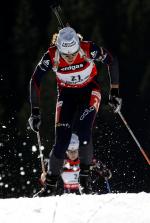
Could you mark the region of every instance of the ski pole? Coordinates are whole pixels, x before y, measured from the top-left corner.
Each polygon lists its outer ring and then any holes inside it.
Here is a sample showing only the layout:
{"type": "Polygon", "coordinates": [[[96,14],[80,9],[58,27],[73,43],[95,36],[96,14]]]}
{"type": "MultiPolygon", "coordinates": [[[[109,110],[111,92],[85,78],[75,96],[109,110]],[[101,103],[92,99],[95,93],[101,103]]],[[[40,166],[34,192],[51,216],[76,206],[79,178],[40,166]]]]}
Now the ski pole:
{"type": "Polygon", "coordinates": [[[141,152],[148,164],[150,165],[150,160],[146,154],[144,150],[138,141],[133,132],[129,126],[127,122],[124,117],[120,111],[117,112],[120,117],[128,130],[134,140],[141,152]]]}
{"type": "Polygon", "coordinates": [[[107,177],[105,177],[106,186],[109,194],[110,192],[111,194],[111,190],[109,182],[107,177]]]}
{"type": "Polygon", "coordinates": [[[38,130],[37,135],[38,144],[40,155],[41,165],[42,169],[42,173],[46,174],[46,172],[44,162],[44,157],[43,159],[44,156],[43,155],[41,142],[40,135],[39,131],[38,130]]]}

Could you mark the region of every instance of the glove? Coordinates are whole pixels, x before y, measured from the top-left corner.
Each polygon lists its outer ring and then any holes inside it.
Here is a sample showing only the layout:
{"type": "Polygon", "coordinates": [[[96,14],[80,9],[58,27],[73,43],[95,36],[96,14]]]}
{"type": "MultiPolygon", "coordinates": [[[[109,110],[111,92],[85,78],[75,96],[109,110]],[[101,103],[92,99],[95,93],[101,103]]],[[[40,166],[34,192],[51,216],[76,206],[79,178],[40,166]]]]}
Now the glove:
{"type": "Polygon", "coordinates": [[[32,111],[31,115],[28,121],[30,126],[33,131],[38,132],[40,128],[41,124],[41,117],[39,108],[33,108],[32,111]]]}
{"type": "Polygon", "coordinates": [[[108,169],[104,164],[103,168],[104,169],[100,171],[99,174],[103,177],[109,179],[112,177],[112,173],[111,173],[110,169],[108,169]]]}
{"type": "Polygon", "coordinates": [[[117,88],[112,88],[111,91],[111,93],[109,97],[109,104],[113,109],[114,113],[118,113],[121,109],[122,104],[122,100],[119,95],[119,89],[117,88]]]}
{"type": "Polygon", "coordinates": [[[101,161],[97,161],[95,160],[93,164],[94,164],[94,168],[97,173],[102,177],[109,179],[112,177],[112,173],[111,173],[110,169],[107,168],[105,164],[104,165],[101,161]]]}

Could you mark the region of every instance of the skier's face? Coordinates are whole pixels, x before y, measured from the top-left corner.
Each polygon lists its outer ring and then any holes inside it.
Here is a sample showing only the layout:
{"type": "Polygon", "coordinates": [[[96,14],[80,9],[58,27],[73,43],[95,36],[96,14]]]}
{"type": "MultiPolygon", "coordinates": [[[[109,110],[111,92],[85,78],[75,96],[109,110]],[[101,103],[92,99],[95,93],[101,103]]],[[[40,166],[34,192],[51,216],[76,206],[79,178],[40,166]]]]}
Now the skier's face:
{"type": "Polygon", "coordinates": [[[69,150],[67,152],[68,157],[70,160],[74,160],[78,158],[79,154],[78,150],[73,151],[69,150]]]}
{"type": "Polygon", "coordinates": [[[67,63],[72,64],[76,58],[78,53],[77,51],[76,53],[72,54],[61,54],[62,57],[67,63]]]}

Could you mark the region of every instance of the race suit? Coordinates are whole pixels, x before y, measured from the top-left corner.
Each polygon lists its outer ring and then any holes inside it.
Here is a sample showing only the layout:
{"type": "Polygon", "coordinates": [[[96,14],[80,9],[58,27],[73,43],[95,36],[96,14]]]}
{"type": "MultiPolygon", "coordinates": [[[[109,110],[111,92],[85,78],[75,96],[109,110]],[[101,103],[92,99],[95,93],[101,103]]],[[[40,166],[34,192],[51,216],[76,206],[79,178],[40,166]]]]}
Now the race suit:
{"type": "Polygon", "coordinates": [[[92,157],[91,137],[93,124],[101,102],[101,95],[100,86],[97,80],[98,74],[96,65],[94,61],[97,60],[109,67],[110,76],[112,85],[117,85],[119,80],[119,74],[117,60],[111,56],[109,52],[105,49],[96,45],[95,43],[88,41],[80,41],[80,49],[82,49],[82,53],[79,51],[73,63],[70,66],[59,54],[59,60],[55,57],[58,51],[56,46],[51,46],[41,59],[32,76],[30,83],[30,96],[31,108],[39,107],[40,87],[42,78],[48,71],[53,70],[56,76],[58,94],[57,97],[55,121],[55,143],[50,153],[49,166],[49,173],[56,175],[58,175],[63,164],[63,160],[70,141],[74,123],[79,123],[76,132],[79,137],[80,147],[83,148],[80,152],[81,153],[80,160],[81,164],[90,164],[92,157]]]}
{"type": "Polygon", "coordinates": [[[63,179],[63,183],[64,191],[67,192],[72,192],[79,191],[80,186],[79,181],[80,164],[80,160],[78,158],[75,160],[66,159],[64,160],[63,169],[61,175],[62,181],[63,179]]]}

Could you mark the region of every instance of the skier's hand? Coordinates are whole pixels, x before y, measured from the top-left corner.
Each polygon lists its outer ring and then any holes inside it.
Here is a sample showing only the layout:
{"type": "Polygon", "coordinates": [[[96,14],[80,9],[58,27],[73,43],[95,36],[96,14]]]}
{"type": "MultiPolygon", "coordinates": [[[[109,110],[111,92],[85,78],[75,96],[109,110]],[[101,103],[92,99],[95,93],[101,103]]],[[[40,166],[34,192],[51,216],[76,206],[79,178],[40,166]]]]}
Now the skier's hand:
{"type": "Polygon", "coordinates": [[[41,117],[39,108],[33,108],[31,114],[31,115],[28,121],[30,126],[33,131],[38,132],[40,128],[41,124],[41,117]]]}
{"type": "Polygon", "coordinates": [[[114,113],[116,113],[120,111],[121,109],[122,104],[122,100],[119,95],[119,91],[118,88],[112,88],[111,91],[111,93],[109,97],[109,104],[113,109],[114,113]]]}
{"type": "Polygon", "coordinates": [[[103,177],[109,179],[112,177],[112,173],[111,173],[110,169],[109,169],[105,167],[104,168],[104,169],[98,173],[103,177]]]}
{"type": "Polygon", "coordinates": [[[102,163],[102,161],[94,159],[93,162],[93,168],[101,177],[109,179],[113,176],[112,175],[111,170],[107,168],[105,164],[102,163]]]}

